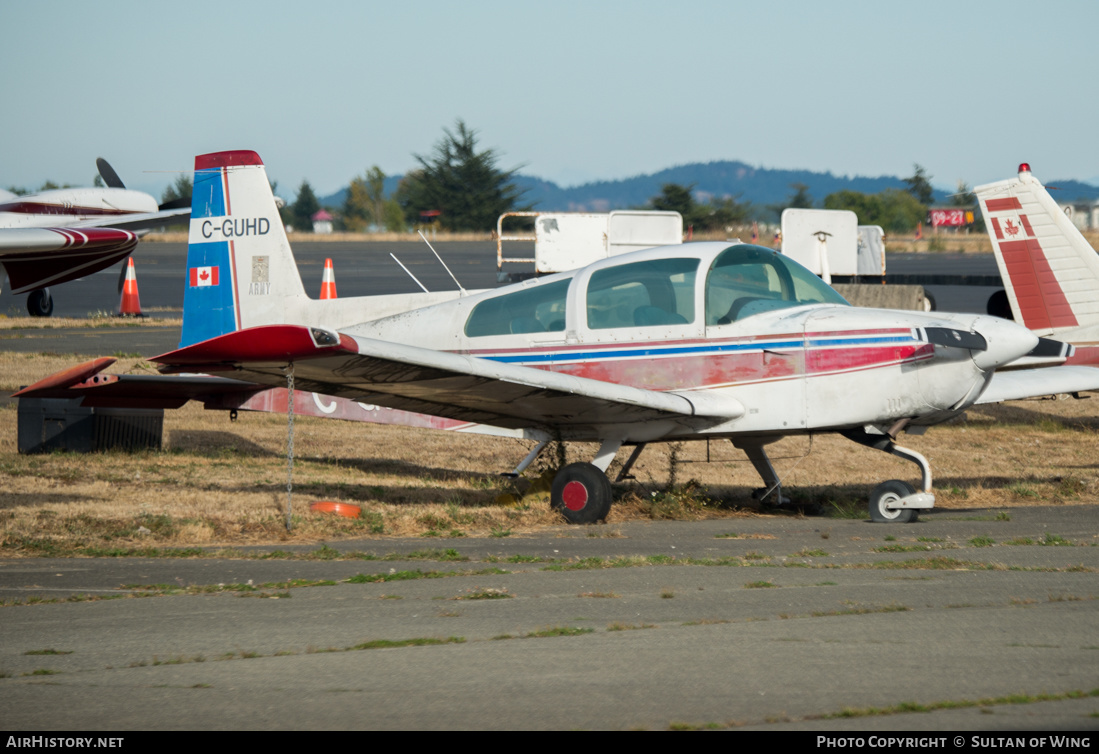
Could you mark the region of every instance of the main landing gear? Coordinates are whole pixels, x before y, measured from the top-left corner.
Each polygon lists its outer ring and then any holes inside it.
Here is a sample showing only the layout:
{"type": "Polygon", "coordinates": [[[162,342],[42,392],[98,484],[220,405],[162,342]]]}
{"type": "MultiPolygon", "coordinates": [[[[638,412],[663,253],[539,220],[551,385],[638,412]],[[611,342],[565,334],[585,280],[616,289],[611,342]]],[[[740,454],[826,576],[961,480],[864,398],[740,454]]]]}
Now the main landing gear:
{"type": "Polygon", "coordinates": [[[769,459],[764,448],[765,442],[741,442],[733,441],[733,445],[744,452],[764,482],[765,487],[754,490],[752,494],[753,498],[759,501],[762,508],[783,509],[796,510],[806,515],[820,515],[823,507],[818,503],[803,505],[794,505],[790,498],[783,496],[781,481],[769,459]]]}
{"type": "Polygon", "coordinates": [[[48,288],[41,288],[33,291],[28,295],[27,302],[27,308],[31,317],[47,317],[51,316],[54,307],[54,303],[48,288]]]}
{"type": "MultiPolygon", "coordinates": [[[[551,507],[562,515],[569,524],[592,524],[604,520],[608,514],[612,503],[612,488],[605,472],[622,444],[621,440],[605,440],[592,463],[584,462],[572,463],[559,470],[555,476],[551,490],[551,507]]],[[[517,478],[538,456],[548,443],[543,442],[538,444],[508,476],[517,478]]],[[[640,445],[631,456],[618,478],[624,477],[644,446],[640,445]]]]}

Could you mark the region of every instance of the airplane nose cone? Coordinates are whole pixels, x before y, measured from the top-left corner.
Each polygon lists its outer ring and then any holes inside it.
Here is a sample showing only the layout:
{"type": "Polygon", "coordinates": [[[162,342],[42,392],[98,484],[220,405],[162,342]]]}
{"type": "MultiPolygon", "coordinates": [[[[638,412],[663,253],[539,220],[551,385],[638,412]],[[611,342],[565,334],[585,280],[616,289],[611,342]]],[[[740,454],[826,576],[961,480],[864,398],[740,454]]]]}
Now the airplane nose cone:
{"type": "Polygon", "coordinates": [[[972,323],[974,330],[983,336],[987,343],[987,350],[974,352],[972,358],[977,367],[984,371],[989,371],[1026,355],[1038,345],[1038,337],[1029,330],[1022,326],[1010,321],[992,317],[980,317],[972,323]]]}

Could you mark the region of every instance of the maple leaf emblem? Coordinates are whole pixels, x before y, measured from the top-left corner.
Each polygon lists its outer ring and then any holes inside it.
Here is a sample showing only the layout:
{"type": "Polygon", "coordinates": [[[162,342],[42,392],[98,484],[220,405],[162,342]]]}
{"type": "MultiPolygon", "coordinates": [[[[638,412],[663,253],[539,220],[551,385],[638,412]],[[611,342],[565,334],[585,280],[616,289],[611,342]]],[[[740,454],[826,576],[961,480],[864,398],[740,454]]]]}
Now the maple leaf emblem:
{"type": "Polygon", "coordinates": [[[201,280],[205,282],[210,276],[209,271],[207,270],[203,270],[198,276],[201,280]]]}
{"type": "Polygon", "coordinates": [[[1008,219],[1005,224],[1005,232],[1011,236],[1014,237],[1020,232],[1020,228],[1012,222],[1012,220],[1008,219]]]}

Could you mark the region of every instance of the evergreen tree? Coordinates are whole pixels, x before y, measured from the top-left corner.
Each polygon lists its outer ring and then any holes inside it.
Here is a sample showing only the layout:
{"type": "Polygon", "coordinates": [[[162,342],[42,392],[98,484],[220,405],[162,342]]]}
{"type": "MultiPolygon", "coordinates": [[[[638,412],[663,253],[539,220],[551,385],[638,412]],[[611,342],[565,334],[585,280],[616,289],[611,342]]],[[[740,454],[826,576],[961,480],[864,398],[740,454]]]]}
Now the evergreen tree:
{"type": "Polygon", "coordinates": [[[162,192],[160,203],[163,204],[174,201],[187,200],[191,199],[193,191],[193,185],[192,178],[186,174],[181,174],[162,192]]]}
{"type": "Polygon", "coordinates": [[[801,183],[795,183],[790,186],[795,190],[795,194],[788,199],[786,204],[786,208],[803,209],[813,208],[814,203],[812,198],[808,192],[808,185],[801,183]]]}
{"type": "Polygon", "coordinates": [[[292,223],[296,231],[312,232],[312,216],[321,208],[312,188],[307,180],[303,180],[296,199],[292,206],[292,223]]]}
{"type": "Polygon", "coordinates": [[[439,211],[439,226],[451,230],[487,230],[495,227],[498,216],[506,212],[528,208],[517,206],[524,192],[511,181],[517,169],[502,171],[496,167],[498,156],[493,148],[477,152],[476,133],[458,118],[454,132],[444,128],[444,138],[437,142],[431,156],[413,155],[421,167],[406,175],[398,190],[397,197],[410,224],[419,223],[422,211],[439,211]]]}
{"type": "Polygon", "coordinates": [[[926,207],[932,204],[934,200],[934,194],[933,189],[930,183],[931,176],[927,175],[925,169],[918,164],[914,164],[914,172],[913,176],[903,179],[908,187],[906,191],[914,196],[920,203],[926,207]]]}
{"type": "Polygon", "coordinates": [[[649,201],[653,209],[663,211],[678,211],[683,217],[685,222],[689,222],[695,208],[695,202],[691,193],[695,185],[685,187],[674,183],[667,183],[662,186],[661,194],[649,201]]]}

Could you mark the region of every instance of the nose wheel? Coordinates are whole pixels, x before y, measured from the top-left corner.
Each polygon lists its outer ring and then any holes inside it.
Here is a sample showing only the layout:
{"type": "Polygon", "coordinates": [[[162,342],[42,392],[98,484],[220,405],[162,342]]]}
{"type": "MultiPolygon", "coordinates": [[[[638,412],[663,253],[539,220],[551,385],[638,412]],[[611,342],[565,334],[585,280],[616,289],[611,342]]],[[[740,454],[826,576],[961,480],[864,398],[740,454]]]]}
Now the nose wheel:
{"type": "Polygon", "coordinates": [[[915,489],[909,483],[899,480],[889,480],[875,487],[870,496],[869,503],[869,512],[872,521],[880,523],[908,523],[916,521],[918,517],[917,509],[889,507],[895,505],[905,498],[915,494],[915,489]]]}
{"type": "Polygon", "coordinates": [[[842,433],[845,437],[868,447],[877,449],[916,464],[921,470],[922,491],[918,491],[911,485],[901,480],[889,480],[874,488],[869,498],[869,512],[871,521],[881,523],[908,523],[917,521],[919,509],[931,509],[934,505],[934,499],[930,466],[926,459],[916,451],[896,445],[891,434],[872,434],[858,430],[850,430],[842,433]]]}

